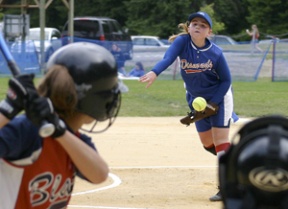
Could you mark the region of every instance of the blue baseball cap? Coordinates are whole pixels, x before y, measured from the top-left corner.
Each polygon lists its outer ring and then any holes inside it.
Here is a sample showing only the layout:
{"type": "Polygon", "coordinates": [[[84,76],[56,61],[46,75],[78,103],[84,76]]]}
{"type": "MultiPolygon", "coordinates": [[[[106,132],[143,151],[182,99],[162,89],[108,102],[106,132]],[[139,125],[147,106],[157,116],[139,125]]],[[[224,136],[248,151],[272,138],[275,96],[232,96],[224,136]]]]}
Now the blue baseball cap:
{"type": "Polygon", "coordinates": [[[208,23],[211,29],[212,27],[212,21],[210,17],[207,13],[199,11],[200,12],[190,14],[188,18],[189,24],[194,18],[199,17],[205,19],[208,23]]]}

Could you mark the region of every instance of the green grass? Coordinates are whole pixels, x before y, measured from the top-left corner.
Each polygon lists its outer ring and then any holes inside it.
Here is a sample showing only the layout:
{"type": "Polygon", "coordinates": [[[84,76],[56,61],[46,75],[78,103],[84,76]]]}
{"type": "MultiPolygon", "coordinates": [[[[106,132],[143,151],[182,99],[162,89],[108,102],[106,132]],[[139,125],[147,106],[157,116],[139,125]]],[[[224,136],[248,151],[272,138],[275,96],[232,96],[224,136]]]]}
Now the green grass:
{"type": "Polygon", "coordinates": [[[183,86],[183,82],[179,80],[159,80],[154,83],[149,89],[145,88],[146,84],[141,83],[136,80],[125,80],[124,82],[129,88],[129,92],[122,94],[122,106],[120,112],[120,116],[175,116],[185,114],[188,110],[188,108],[185,99],[185,91],[183,86]]]}
{"type": "Polygon", "coordinates": [[[235,112],[240,115],[245,116],[251,117],[260,116],[268,114],[280,114],[288,116],[288,108],[287,104],[288,100],[288,96],[287,92],[288,88],[288,82],[273,82],[265,80],[260,80],[255,82],[234,82],[233,84],[234,92],[234,96],[235,112]]]}
{"type": "MultiPolygon", "coordinates": [[[[182,80],[157,80],[150,88],[146,89],[144,84],[135,81],[125,80],[124,82],[129,88],[129,92],[122,95],[122,107],[120,111],[120,116],[178,116],[185,115],[188,110],[185,98],[185,93],[182,80]]],[[[280,114],[288,116],[288,109],[287,105],[288,101],[288,82],[272,82],[267,79],[254,82],[233,82],[235,111],[239,116],[248,117],[255,117],[270,114],[280,114]]]]}
{"type": "MultiPolygon", "coordinates": [[[[188,109],[185,98],[185,91],[183,87],[183,81],[179,79],[177,80],[164,80],[158,79],[149,89],[145,88],[145,85],[135,80],[125,80],[124,82],[129,88],[129,92],[122,94],[122,104],[119,116],[184,116],[189,109],[188,109]]],[[[235,111],[239,116],[248,117],[255,117],[270,114],[280,114],[288,116],[288,92],[287,94],[288,86],[288,82],[272,82],[267,79],[263,79],[255,82],[233,82],[234,95],[235,111]]],[[[0,99],[4,98],[7,88],[8,78],[0,77],[0,99]]],[[[39,78],[36,78],[36,84],[39,78]]]]}

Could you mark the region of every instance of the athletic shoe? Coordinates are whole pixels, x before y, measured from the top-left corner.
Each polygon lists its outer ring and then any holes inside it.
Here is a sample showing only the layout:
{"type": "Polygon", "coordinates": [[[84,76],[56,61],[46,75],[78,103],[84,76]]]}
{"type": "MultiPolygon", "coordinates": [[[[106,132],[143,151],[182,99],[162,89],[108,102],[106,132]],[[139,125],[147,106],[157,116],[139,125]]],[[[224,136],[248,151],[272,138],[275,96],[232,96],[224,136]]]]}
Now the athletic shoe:
{"type": "Polygon", "coordinates": [[[208,199],[211,201],[222,201],[222,196],[219,190],[218,193],[208,199]]]}

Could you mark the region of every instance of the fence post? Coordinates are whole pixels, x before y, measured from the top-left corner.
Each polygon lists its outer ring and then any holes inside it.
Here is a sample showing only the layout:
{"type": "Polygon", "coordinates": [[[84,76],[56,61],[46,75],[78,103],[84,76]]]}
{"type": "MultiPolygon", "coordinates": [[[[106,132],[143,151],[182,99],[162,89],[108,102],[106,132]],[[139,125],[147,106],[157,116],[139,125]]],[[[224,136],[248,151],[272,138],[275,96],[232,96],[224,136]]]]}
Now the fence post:
{"type": "Polygon", "coordinates": [[[272,54],[272,76],[271,74],[272,83],[274,81],[275,71],[275,60],[276,56],[275,58],[276,49],[275,51],[276,47],[276,37],[273,37],[273,41],[272,39],[273,43],[272,54]]]}
{"type": "Polygon", "coordinates": [[[265,52],[259,65],[254,76],[254,80],[255,82],[258,78],[260,72],[262,68],[264,62],[267,56],[267,54],[268,54],[272,43],[270,43],[269,46],[268,46],[266,51],[265,52]]]}

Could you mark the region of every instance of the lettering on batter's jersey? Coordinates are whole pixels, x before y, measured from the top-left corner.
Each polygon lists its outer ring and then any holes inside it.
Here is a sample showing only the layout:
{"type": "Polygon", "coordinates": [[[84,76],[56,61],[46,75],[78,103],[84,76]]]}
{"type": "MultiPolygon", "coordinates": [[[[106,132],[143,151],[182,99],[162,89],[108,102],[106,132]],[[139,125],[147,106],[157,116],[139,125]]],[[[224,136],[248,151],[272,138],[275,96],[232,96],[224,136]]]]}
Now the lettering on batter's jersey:
{"type": "Polygon", "coordinates": [[[61,185],[62,179],[62,175],[58,174],[55,176],[50,172],[46,172],[36,176],[29,182],[30,200],[31,203],[33,207],[44,204],[48,201],[48,202],[53,203],[52,205],[57,204],[57,200],[63,202],[64,199],[67,203],[71,195],[73,187],[73,182],[74,181],[69,178],[67,178],[61,185]]]}
{"type": "Polygon", "coordinates": [[[213,66],[213,64],[211,60],[210,59],[205,63],[194,63],[194,64],[189,62],[185,59],[182,59],[180,62],[181,67],[186,73],[187,74],[194,73],[198,73],[203,72],[207,70],[212,70],[213,66]]]}

